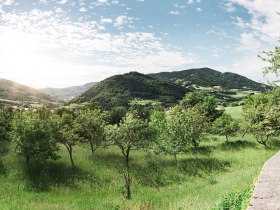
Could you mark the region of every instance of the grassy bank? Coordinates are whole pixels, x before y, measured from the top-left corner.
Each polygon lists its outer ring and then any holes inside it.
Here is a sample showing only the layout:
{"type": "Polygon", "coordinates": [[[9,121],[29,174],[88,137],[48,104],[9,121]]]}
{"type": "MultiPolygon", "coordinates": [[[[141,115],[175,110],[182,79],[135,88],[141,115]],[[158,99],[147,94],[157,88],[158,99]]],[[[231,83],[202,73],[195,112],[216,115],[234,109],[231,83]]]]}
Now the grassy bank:
{"type": "Polygon", "coordinates": [[[218,205],[222,200],[225,194],[246,189],[251,185],[258,175],[264,162],[277,151],[277,147],[266,149],[256,143],[251,137],[245,137],[244,141],[239,138],[231,139],[230,143],[225,143],[225,139],[222,137],[202,143],[199,152],[189,151],[187,155],[180,156],[178,166],[170,156],[160,156],[147,152],[132,152],[133,187],[133,199],[129,201],[125,200],[123,194],[123,158],[121,152],[115,147],[97,151],[93,157],[87,147],[81,146],[74,148],[74,157],[78,169],[72,170],[66,150],[62,147],[60,160],[42,165],[34,164],[28,167],[12,150],[2,158],[2,165],[0,176],[0,209],[130,209],[210,209],[218,205]]]}

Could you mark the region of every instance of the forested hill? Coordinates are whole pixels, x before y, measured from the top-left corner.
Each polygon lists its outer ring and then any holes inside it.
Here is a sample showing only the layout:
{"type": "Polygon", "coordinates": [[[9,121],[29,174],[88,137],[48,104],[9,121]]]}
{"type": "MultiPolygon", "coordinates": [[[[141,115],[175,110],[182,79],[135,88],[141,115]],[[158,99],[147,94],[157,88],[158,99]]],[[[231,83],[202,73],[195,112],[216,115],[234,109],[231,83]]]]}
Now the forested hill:
{"type": "Polygon", "coordinates": [[[208,68],[201,68],[199,69],[192,69],[180,71],[169,72],[165,72],[150,74],[148,75],[154,78],[168,80],[184,86],[196,85],[204,87],[208,87],[219,86],[226,89],[243,89],[259,91],[263,91],[266,87],[261,83],[256,82],[238,74],[228,72],[224,73],[208,68]]]}
{"type": "Polygon", "coordinates": [[[54,99],[50,96],[37,90],[37,89],[26,86],[9,80],[3,79],[0,78],[0,99],[12,100],[15,101],[34,102],[54,102],[54,99]]]}
{"type": "Polygon", "coordinates": [[[179,85],[167,81],[163,81],[137,72],[132,72],[122,75],[116,75],[108,78],[102,81],[71,101],[75,103],[88,102],[95,102],[100,105],[105,109],[109,109],[115,106],[127,106],[130,101],[136,99],[157,100],[166,104],[170,104],[175,103],[185,95],[189,90],[179,85]]]}

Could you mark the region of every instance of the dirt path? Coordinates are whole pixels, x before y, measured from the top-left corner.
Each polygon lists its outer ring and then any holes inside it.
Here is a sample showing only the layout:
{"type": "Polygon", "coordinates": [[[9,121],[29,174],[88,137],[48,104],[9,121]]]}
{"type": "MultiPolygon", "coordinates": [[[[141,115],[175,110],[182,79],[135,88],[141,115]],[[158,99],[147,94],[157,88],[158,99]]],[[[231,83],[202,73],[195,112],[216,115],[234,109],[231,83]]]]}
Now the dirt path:
{"type": "Polygon", "coordinates": [[[280,152],[278,152],[278,153],[269,159],[264,165],[259,179],[255,187],[252,198],[251,197],[250,206],[246,209],[249,210],[280,210],[280,152]]]}

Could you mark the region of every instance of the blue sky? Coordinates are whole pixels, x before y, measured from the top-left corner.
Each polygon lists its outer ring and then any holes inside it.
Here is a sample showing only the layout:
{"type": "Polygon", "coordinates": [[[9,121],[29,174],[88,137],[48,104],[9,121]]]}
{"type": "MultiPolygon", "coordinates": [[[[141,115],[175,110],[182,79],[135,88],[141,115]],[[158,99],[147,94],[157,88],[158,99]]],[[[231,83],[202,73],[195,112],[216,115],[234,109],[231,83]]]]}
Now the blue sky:
{"type": "Polygon", "coordinates": [[[129,0],[0,0],[0,77],[14,80],[29,85],[37,87],[62,87],[81,84],[94,81],[99,81],[111,75],[134,71],[145,73],[180,70],[207,66],[224,72],[229,71],[241,74],[257,81],[263,80],[261,68],[265,65],[257,56],[260,51],[272,49],[277,43],[277,39],[280,35],[280,17],[277,13],[277,7],[280,11],[280,0],[129,0]]]}

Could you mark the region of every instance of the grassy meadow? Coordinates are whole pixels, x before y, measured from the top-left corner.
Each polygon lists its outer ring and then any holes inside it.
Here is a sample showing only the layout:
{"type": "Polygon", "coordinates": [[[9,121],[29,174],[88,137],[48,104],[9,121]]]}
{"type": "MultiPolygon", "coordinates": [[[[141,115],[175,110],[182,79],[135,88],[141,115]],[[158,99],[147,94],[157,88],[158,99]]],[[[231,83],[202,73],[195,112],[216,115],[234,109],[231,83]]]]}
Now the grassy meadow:
{"type": "Polygon", "coordinates": [[[44,165],[35,165],[25,166],[25,162],[18,157],[11,148],[11,152],[2,158],[2,166],[0,176],[0,209],[84,209],[211,209],[217,206],[224,198],[226,194],[234,192],[241,192],[251,187],[258,176],[264,162],[276,152],[277,148],[272,146],[268,150],[255,142],[251,137],[247,136],[245,139],[233,138],[227,144],[223,137],[212,137],[207,142],[203,142],[198,152],[189,151],[186,155],[181,155],[177,166],[172,157],[155,155],[150,152],[132,152],[132,170],[133,176],[132,201],[127,201],[124,197],[124,185],[123,176],[124,170],[122,153],[115,147],[99,150],[92,156],[86,145],[74,147],[74,159],[78,167],[74,171],[71,167],[67,152],[62,146],[60,154],[61,158],[55,162],[48,162],[44,165]]]}
{"type": "Polygon", "coordinates": [[[241,118],[242,110],[242,106],[236,106],[232,107],[228,107],[225,109],[226,113],[230,114],[232,117],[236,119],[241,118]]]}

